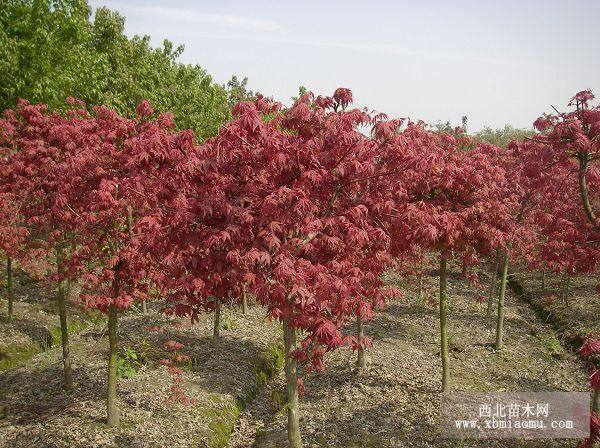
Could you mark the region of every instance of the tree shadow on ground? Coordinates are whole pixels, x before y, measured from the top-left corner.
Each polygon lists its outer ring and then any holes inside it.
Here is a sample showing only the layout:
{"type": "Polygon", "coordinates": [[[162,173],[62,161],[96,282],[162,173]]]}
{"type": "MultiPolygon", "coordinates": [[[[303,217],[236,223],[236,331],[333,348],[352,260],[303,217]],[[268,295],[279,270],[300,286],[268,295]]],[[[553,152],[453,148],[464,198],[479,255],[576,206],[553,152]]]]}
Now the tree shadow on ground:
{"type": "MultiPolygon", "coordinates": [[[[438,431],[424,408],[412,407],[409,412],[404,408],[399,407],[393,398],[373,405],[367,405],[348,411],[342,409],[334,413],[328,413],[327,417],[317,425],[305,426],[303,435],[306,445],[319,447],[370,448],[393,448],[408,446],[434,446],[426,444],[420,445],[420,441],[427,442],[435,438],[438,431]],[[345,428],[341,432],[338,428],[345,428]]],[[[259,434],[253,446],[257,448],[287,448],[287,442],[285,428],[281,427],[271,427],[259,434]]],[[[414,399],[426,399],[424,396],[414,399]]]]}
{"type": "MultiPolygon", "coordinates": [[[[408,327],[400,323],[395,316],[402,315],[419,317],[424,316],[432,316],[437,313],[435,309],[430,309],[423,305],[408,303],[393,303],[376,312],[375,318],[366,322],[364,326],[365,335],[374,339],[385,339],[390,338],[394,339],[407,337],[410,333],[408,327]]],[[[353,332],[354,330],[353,326],[349,326],[346,331],[353,332]]]]}
{"type": "Polygon", "coordinates": [[[192,383],[210,392],[218,394],[230,394],[239,399],[259,380],[265,381],[271,372],[264,371],[273,369],[272,364],[276,355],[271,344],[267,340],[262,345],[233,331],[223,330],[217,343],[207,335],[199,336],[184,329],[171,329],[175,322],[164,316],[137,316],[134,320],[126,322],[127,328],[120,340],[121,349],[128,347],[143,355],[143,361],[152,367],[160,364],[161,360],[172,360],[179,354],[188,356],[190,361],[183,364],[173,363],[195,373],[192,383]],[[184,345],[181,349],[171,350],[164,344],[171,340],[184,345]],[[147,330],[151,327],[159,327],[164,329],[158,332],[147,330]]]}
{"type": "Polygon", "coordinates": [[[27,372],[20,370],[6,372],[0,375],[0,404],[6,408],[8,421],[14,425],[28,425],[34,422],[44,422],[51,419],[58,414],[76,412],[75,408],[79,402],[87,400],[102,400],[106,393],[106,385],[97,379],[99,375],[94,375],[85,366],[73,369],[74,388],[72,392],[66,392],[62,385],[62,368],[60,364],[46,367],[27,372]],[[78,384],[86,383],[86,387],[78,387],[78,384]]]}
{"type": "MultiPolygon", "coordinates": [[[[462,440],[444,439],[437,411],[433,414],[424,406],[419,406],[419,401],[427,400],[439,402],[439,396],[416,394],[411,399],[412,403],[402,407],[391,398],[370,406],[366,406],[348,413],[344,412],[329,413],[327,419],[318,426],[311,426],[304,434],[304,439],[310,446],[356,448],[444,447],[511,448],[515,447],[542,448],[573,446],[570,442],[565,445],[564,440],[546,440],[518,441],[517,445],[514,439],[494,440],[462,440]],[[344,431],[327,430],[327,428],[345,428],[344,431]]],[[[256,448],[266,448],[285,447],[286,445],[263,444],[257,443],[256,448]]],[[[279,430],[280,435],[278,441],[282,439],[283,430],[279,430]]],[[[276,436],[276,431],[272,431],[271,437],[276,436]]]]}
{"type": "Polygon", "coordinates": [[[516,385],[515,389],[531,392],[563,391],[572,391],[568,389],[558,387],[552,384],[548,381],[542,378],[531,378],[520,375],[515,375],[508,373],[500,373],[495,376],[496,380],[507,384],[516,385]]]}

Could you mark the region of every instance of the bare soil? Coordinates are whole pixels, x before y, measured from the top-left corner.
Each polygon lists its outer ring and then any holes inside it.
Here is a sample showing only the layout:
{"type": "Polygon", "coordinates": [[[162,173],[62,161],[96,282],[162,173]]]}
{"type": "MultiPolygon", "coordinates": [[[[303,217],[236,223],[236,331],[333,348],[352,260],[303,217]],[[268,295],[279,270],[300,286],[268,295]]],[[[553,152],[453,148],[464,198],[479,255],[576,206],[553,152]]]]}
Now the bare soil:
{"type": "MultiPolygon", "coordinates": [[[[13,286],[15,299],[12,320],[8,318],[6,301],[3,296],[0,305],[0,372],[21,365],[37,354],[61,343],[60,334],[60,324],[56,309],[53,287],[51,283],[34,281],[19,270],[15,273],[13,286]]],[[[100,313],[93,313],[84,311],[69,303],[69,333],[75,333],[101,319],[100,313]]],[[[5,285],[5,279],[1,278],[0,285],[4,291],[5,285]]]]}
{"type": "Polygon", "coordinates": [[[542,285],[542,273],[523,271],[515,274],[515,279],[523,286],[534,306],[538,307],[544,311],[548,320],[552,321],[560,332],[564,333],[566,338],[572,339],[573,343],[578,344],[590,333],[600,334],[600,295],[596,289],[597,285],[600,284],[600,279],[595,276],[585,276],[573,277],[570,281],[567,299],[562,295],[563,289],[563,277],[552,274],[546,274],[545,285],[542,285]]]}
{"type": "MultiPolygon", "coordinates": [[[[144,447],[215,447],[224,446],[244,404],[268,378],[269,370],[276,371],[278,335],[278,325],[267,320],[264,311],[255,305],[246,316],[238,310],[224,309],[220,341],[216,346],[212,339],[212,316],[203,316],[198,324],[192,326],[186,321],[161,315],[155,310],[146,315],[130,313],[121,317],[119,332],[122,359],[125,363],[121,370],[132,378],[120,377],[118,385],[118,400],[121,413],[121,427],[116,429],[105,426],[106,410],[105,405],[108,345],[104,320],[92,325],[70,339],[75,386],[73,393],[64,392],[61,385],[62,368],[60,347],[55,347],[34,356],[24,365],[0,374],[0,447],[11,448],[144,447]],[[179,365],[184,372],[178,376],[159,363],[161,359],[172,358],[177,354],[188,355],[190,360],[179,365]],[[182,349],[172,352],[163,345],[171,339],[185,345],[182,349]],[[163,333],[149,331],[149,327],[158,326],[165,329],[163,333]],[[183,394],[172,390],[173,385],[183,386],[183,394]]],[[[3,334],[16,331],[12,323],[1,323],[3,334]]],[[[28,304],[18,303],[18,310],[25,310],[28,304]]]]}
{"type": "MultiPolygon", "coordinates": [[[[369,366],[365,372],[356,372],[355,355],[350,349],[341,349],[328,357],[329,369],[323,373],[306,375],[307,394],[301,401],[301,421],[305,446],[309,448],[456,447],[573,447],[577,441],[559,440],[519,441],[510,439],[502,441],[480,440],[452,441],[441,439],[437,424],[439,417],[441,373],[436,271],[426,278],[427,300],[418,304],[416,291],[409,284],[405,299],[391,304],[367,324],[366,332],[375,340],[373,348],[368,350],[369,366]]],[[[457,268],[449,283],[449,328],[452,389],[465,391],[588,391],[585,370],[577,357],[562,345],[552,327],[542,322],[529,306],[508,292],[506,303],[505,338],[506,348],[498,353],[493,348],[495,322],[485,322],[485,306],[477,303],[475,290],[466,282],[459,279],[457,268]]],[[[247,408],[230,442],[230,448],[253,446],[259,448],[285,447],[285,412],[272,412],[273,387],[284,393],[282,378],[247,408]]],[[[402,283],[400,278],[389,277],[390,283],[402,283]]],[[[485,274],[481,280],[487,283],[485,274]]]]}
{"type": "MultiPolygon", "coordinates": [[[[281,361],[278,347],[281,334],[280,326],[267,320],[263,309],[254,305],[246,317],[237,309],[225,309],[219,345],[212,342],[212,316],[204,316],[194,327],[179,319],[163,316],[152,308],[147,316],[135,311],[121,316],[119,333],[124,372],[133,376],[119,378],[118,395],[122,426],[115,430],[104,425],[105,411],[107,341],[105,320],[97,320],[72,337],[75,391],[67,395],[61,388],[61,354],[58,346],[33,355],[22,365],[0,373],[0,448],[63,448],[212,447],[247,448],[286,447],[283,376],[275,370],[281,361]],[[177,353],[189,355],[190,361],[180,366],[184,373],[176,376],[158,361],[175,356],[163,344],[172,339],[185,345],[177,353]],[[177,396],[171,388],[180,377],[186,403],[168,402],[177,396]],[[165,328],[163,333],[148,331],[155,324],[165,328]],[[267,382],[274,371],[275,380],[267,382]]],[[[406,287],[406,296],[380,312],[366,326],[366,334],[374,339],[374,346],[367,351],[368,367],[363,373],[355,369],[355,354],[346,347],[327,355],[328,369],[322,373],[304,374],[307,394],[301,401],[301,424],[306,448],[469,447],[575,447],[576,441],[560,440],[522,441],[442,440],[438,429],[441,374],[437,296],[437,274],[433,269],[425,279],[426,299],[419,303],[414,286],[391,274],[387,282],[406,287]]],[[[449,282],[449,325],[452,389],[470,391],[588,391],[585,368],[549,323],[544,322],[528,304],[508,291],[506,308],[505,349],[497,353],[493,348],[495,323],[485,321],[485,304],[476,303],[476,290],[460,277],[456,266],[449,282]]],[[[40,298],[41,310],[49,316],[34,314],[34,305],[19,295],[17,316],[30,318],[34,328],[56,318],[51,311],[43,311],[49,302],[40,298]]],[[[33,339],[13,322],[1,321],[0,344],[26,344],[33,339]]],[[[572,304],[580,302],[574,289],[572,304]]]]}

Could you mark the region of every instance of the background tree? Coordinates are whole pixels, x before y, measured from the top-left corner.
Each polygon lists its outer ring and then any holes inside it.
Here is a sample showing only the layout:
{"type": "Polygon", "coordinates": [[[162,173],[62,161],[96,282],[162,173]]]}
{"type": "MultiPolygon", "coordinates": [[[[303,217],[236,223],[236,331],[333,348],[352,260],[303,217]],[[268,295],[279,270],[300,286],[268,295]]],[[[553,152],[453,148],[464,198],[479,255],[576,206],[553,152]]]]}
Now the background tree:
{"type": "Polygon", "coordinates": [[[126,116],[134,116],[136,106],[144,99],[150,99],[158,111],[172,111],[179,129],[193,129],[199,141],[217,133],[219,126],[230,117],[227,94],[224,88],[214,83],[211,77],[200,66],[183,64],[177,61],[183,50],[165,39],[162,48],[152,49],[149,36],[128,38],[124,33],[125,19],[118,13],[103,7],[97,8],[93,22],[90,21],[91,9],[86,0],[6,0],[0,12],[0,50],[5,70],[0,81],[0,110],[16,107],[19,97],[35,102],[42,102],[54,109],[66,111],[65,99],[70,96],[81,99],[91,105],[103,104],[126,116]]]}
{"type": "Polygon", "coordinates": [[[535,132],[533,129],[525,129],[515,128],[508,124],[501,128],[494,129],[488,126],[473,134],[474,138],[480,141],[486,142],[502,148],[507,148],[510,142],[514,140],[522,140],[526,137],[532,136],[535,132]]]}
{"type": "Polygon", "coordinates": [[[230,107],[234,107],[237,103],[247,101],[254,101],[260,95],[258,92],[254,92],[247,87],[248,82],[248,78],[246,76],[240,81],[236,75],[233,75],[224,87],[227,93],[228,103],[230,107]]]}
{"type": "Polygon", "coordinates": [[[8,0],[3,2],[0,14],[0,38],[3,55],[2,61],[5,65],[0,82],[0,110],[16,107],[19,98],[25,98],[35,102],[44,102],[52,108],[66,109],[65,99],[69,96],[76,96],[90,100],[99,100],[99,93],[108,67],[100,54],[95,54],[90,47],[92,28],[88,20],[90,8],[86,0],[49,1],[41,0],[8,0]]]}
{"type": "Polygon", "coordinates": [[[96,11],[92,28],[92,41],[94,50],[107,62],[104,85],[98,100],[91,103],[104,105],[123,115],[131,116],[140,102],[147,99],[158,112],[171,112],[179,129],[193,129],[198,140],[203,140],[216,134],[220,125],[230,117],[226,91],[220,86],[214,83],[205,70],[198,65],[190,65],[176,62],[184,50],[183,46],[176,47],[168,40],[164,40],[162,48],[153,49],[150,45],[150,36],[135,36],[129,40],[124,34],[125,19],[117,12],[101,7],[96,11]]]}

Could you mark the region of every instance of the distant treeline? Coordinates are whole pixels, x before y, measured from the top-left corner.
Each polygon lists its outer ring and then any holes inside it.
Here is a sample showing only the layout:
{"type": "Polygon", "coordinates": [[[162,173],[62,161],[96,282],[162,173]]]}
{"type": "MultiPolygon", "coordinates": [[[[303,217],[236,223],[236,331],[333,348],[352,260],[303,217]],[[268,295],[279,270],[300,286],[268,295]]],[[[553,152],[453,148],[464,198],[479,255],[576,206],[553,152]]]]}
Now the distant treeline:
{"type": "Polygon", "coordinates": [[[124,33],[125,17],[105,7],[98,8],[93,15],[87,0],[3,0],[0,15],[0,109],[14,108],[20,97],[33,102],[43,102],[52,108],[63,110],[67,109],[66,98],[70,96],[83,100],[90,106],[101,104],[114,109],[121,114],[132,116],[141,99],[150,99],[156,111],[172,111],[178,128],[193,128],[199,140],[215,135],[220,125],[230,118],[230,106],[237,101],[253,97],[253,93],[246,89],[246,79],[239,80],[234,76],[225,86],[217,85],[203,67],[177,62],[184,46],[176,47],[166,39],[161,48],[151,48],[149,36],[128,38],[124,33]]]}

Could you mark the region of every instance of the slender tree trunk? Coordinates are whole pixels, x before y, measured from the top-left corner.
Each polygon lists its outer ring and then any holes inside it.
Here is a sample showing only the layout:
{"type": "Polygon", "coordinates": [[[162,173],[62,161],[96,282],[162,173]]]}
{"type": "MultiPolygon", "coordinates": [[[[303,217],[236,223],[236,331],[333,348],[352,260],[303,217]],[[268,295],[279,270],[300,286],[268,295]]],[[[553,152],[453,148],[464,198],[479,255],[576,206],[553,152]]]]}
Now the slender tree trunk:
{"type": "Polygon", "coordinates": [[[218,342],[220,337],[221,315],[221,302],[220,297],[217,296],[214,298],[215,302],[215,312],[214,321],[213,336],[213,340],[216,344],[218,342]]]}
{"type": "Polygon", "coordinates": [[[422,303],[424,299],[423,296],[424,296],[423,291],[423,275],[421,272],[418,277],[418,302],[421,303],[422,303]]]}
{"type": "Polygon", "coordinates": [[[497,274],[499,266],[500,260],[500,249],[497,249],[492,272],[491,277],[488,294],[486,317],[487,320],[491,320],[493,312],[493,306],[494,302],[495,292],[497,288],[497,274]]]}
{"type": "MultiPolygon", "coordinates": [[[[117,372],[118,350],[118,310],[115,304],[109,305],[109,320],[108,324],[109,346],[108,379],[107,402],[107,425],[110,427],[118,427],[120,420],[119,411],[117,403],[117,372]]],[[[113,293],[113,297],[119,297],[120,293],[120,270],[121,264],[120,260],[114,268],[113,293]]]]}
{"type": "Polygon", "coordinates": [[[72,283],[70,278],[67,278],[65,281],[65,296],[67,301],[70,300],[71,296],[72,283]]]}
{"type": "Polygon", "coordinates": [[[12,259],[9,255],[7,258],[6,272],[7,274],[7,288],[8,310],[8,316],[9,320],[12,320],[13,314],[13,298],[12,265],[12,259]]]}
{"type": "Polygon", "coordinates": [[[596,414],[600,415],[600,389],[595,389],[593,395],[592,405],[592,409],[596,414]]]}
{"type": "MultiPolygon", "coordinates": [[[[66,281],[66,299],[68,302],[71,298],[72,284],[73,283],[71,278],[67,278],[66,281]]],[[[69,260],[72,260],[73,257],[76,249],[76,245],[74,241],[72,241],[70,247],[70,249],[68,253],[69,260]]]]}
{"type": "Polygon", "coordinates": [[[244,283],[242,286],[242,312],[245,316],[248,312],[248,301],[246,284],[244,283]]]}
{"type": "Polygon", "coordinates": [[[361,316],[357,314],[356,321],[357,326],[356,331],[357,331],[356,336],[358,345],[357,350],[357,365],[359,370],[363,370],[365,367],[365,356],[363,343],[364,341],[364,331],[363,322],[361,316]]]}
{"type": "Polygon", "coordinates": [[[423,259],[421,259],[420,262],[418,276],[417,280],[418,282],[418,299],[419,303],[423,303],[423,266],[423,259]]]}
{"type": "Polygon", "coordinates": [[[446,320],[447,316],[447,298],[446,294],[447,286],[447,261],[444,254],[440,253],[440,266],[439,279],[440,283],[439,298],[439,307],[441,346],[442,370],[442,392],[447,392],[450,388],[450,381],[449,358],[446,320]]]}
{"type": "Polygon", "coordinates": [[[502,272],[498,305],[498,309],[496,333],[496,339],[495,346],[497,350],[502,349],[503,343],[503,326],[505,311],[504,306],[505,300],[505,296],[507,280],[507,275],[509,262],[510,252],[510,244],[507,244],[504,254],[502,266],[502,272]]]}
{"type": "MultiPolygon", "coordinates": [[[[133,231],[133,227],[134,223],[133,220],[133,210],[132,208],[129,204],[127,207],[127,218],[130,241],[133,241],[134,236],[133,231]]],[[[147,314],[147,307],[146,300],[144,299],[141,304],[142,308],[142,312],[143,314],[147,314]]]]}
{"type": "Polygon", "coordinates": [[[563,292],[564,305],[569,308],[570,288],[570,283],[571,277],[567,274],[565,274],[566,278],[564,282],[564,294],[563,292]]]}
{"type": "Polygon", "coordinates": [[[107,425],[110,427],[118,427],[120,418],[117,402],[117,371],[118,349],[118,337],[117,333],[118,317],[118,311],[116,306],[113,303],[109,308],[109,321],[108,325],[109,347],[108,376],[107,407],[107,425]]]}
{"type": "Polygon", "coordinates": [[[541,284],[541,288],[543,293],[545,293],[546,287],[546,271],[544,268],[542,271],[541,284]]]}
{"type": "Polygon", "coordinates": [[[595,214],[591,206],[588,193],[588,189],[586,179],[586,175],[588,163],[588,158],[587,154],[581,154],[579,157],[580,168],[578,172],[578,176],[579,190],[582,203],[584,210],[588,219],[593,226],[596,226],[595,218],[595,214]]]}
{"type": "Polygon", "coordinates": [[[297,360],[292,354],[296,347],[296,333],[293,327],[290,319],[284,319],[283,325],[284,333],[285,361],[286,390],[287,392],[287,431],[289,448],[302,448],[302,442],[300,428],[300,414],[297,381],[298,381],[297,372],[297,360]]]}
{"type": "Polygon", "coordinates": [[[59,277],[57,288],[57,305],[60,321],[62,350],[63,354],[63,382],[65,390],[69,391],[73,389],[72,369],[71,364],[67,316],[66,305],[65,286],[66,282],[64,278],[64,261],[65,255],[64,248],[60,245],[58,245],[56,251],[56,257],[57,273],[59,277]]]}

